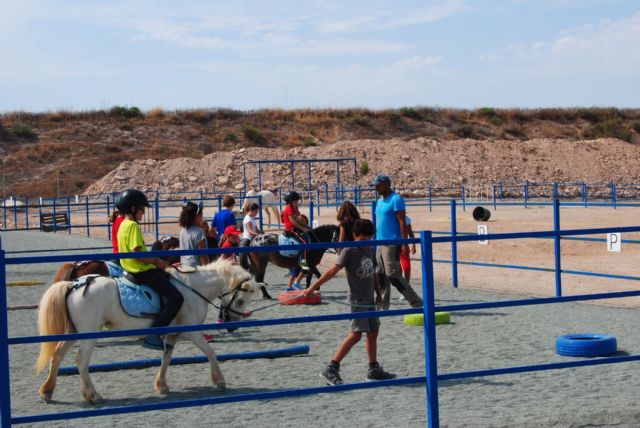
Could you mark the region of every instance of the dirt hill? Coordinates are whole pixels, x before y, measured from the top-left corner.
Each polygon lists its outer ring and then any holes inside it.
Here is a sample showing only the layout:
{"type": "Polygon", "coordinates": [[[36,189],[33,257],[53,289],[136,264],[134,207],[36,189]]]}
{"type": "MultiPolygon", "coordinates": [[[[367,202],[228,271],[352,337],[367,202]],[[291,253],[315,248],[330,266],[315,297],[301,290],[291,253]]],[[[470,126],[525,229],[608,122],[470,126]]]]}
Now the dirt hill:
{"type": "MultiPolygon", "coordinates": [[[[0,150],[6,195],[51,196],[59,191],[61,195],[119,190],[126,186],[165,191],[233,190],[242,183],[242,162],[247,160],[356,157],[361,181],[367,181],[378,171],[388,172],[399,187],[411,187],[491,184],[495,180],[570,181],[640,183],[640,110],[584,109],[499,110],[495,109],[461,110],[422,108],[376,111],[357,109],[241,112],[228,110],[200,110],[176,112],[152,111],[144,113],[135,108],[117,107],[109,111],[73,113],[11,113],[0,116],[0,150]]],[[[290,187],[289,166],[281,165],[263,168],[264,188],[290,187]]],[[[319,164],[312,168],[315,184],[335,183],[335,165],[319,164]]],[[[353,181],[353,165],[343,165],[340,172],[343,179],[353,181]]],[[[299,167],[296,182],[306,182],[306,168],[299,167]]],[[[256,178],[257,167],[247,169],[250,178],[256,178]]]]}

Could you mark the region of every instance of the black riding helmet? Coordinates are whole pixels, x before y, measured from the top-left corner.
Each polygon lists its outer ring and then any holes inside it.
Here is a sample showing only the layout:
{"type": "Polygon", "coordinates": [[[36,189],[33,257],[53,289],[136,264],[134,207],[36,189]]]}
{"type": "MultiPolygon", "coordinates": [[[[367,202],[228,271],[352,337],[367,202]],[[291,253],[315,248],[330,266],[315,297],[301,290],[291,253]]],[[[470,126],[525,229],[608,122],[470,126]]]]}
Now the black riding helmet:
{"type": "Polygon", "coordinates": [[[121,212],[127,214],[133,214],[131,208],[150,207],[148,200],[144,193],[136,189],[125,189],[121,194],[116,204],[116,208],[121,212]]]}
{"type": "Polygon", "coordinates": [[[295,191],[289,191],[291,192],[287,192],[284,197],[285,202],[288,204],[294,201],[299,200],[301,199],[300,195],[295,191]]]}

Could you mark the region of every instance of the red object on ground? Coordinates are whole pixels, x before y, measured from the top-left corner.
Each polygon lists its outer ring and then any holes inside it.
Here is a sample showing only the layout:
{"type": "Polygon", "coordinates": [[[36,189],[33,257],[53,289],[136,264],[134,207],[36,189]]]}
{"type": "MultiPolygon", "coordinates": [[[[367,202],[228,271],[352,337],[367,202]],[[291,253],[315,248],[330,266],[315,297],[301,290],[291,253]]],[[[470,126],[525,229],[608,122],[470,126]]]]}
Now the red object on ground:
{"type": "Polygon", "coordinates": [[[304,290],[295,290],[291,291],[285,291],[279,294],[279,301],[281,305],[313,304],[317,304],[321,303],[321,296],[320,292],[314,291],[311,295],[304,297],[304,290]]]}

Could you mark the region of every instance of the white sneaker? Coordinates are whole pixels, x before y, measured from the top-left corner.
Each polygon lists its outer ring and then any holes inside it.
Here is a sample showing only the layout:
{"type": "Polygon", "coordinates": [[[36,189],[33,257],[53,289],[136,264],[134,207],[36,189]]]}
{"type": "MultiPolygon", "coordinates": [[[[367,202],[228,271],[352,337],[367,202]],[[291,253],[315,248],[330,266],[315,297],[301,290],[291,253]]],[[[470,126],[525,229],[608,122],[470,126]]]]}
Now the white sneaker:
{"type": "Polygon", "coordinates": [[[405,299],[404,295],[400,295],[400,296],[397,300],[397,301],[402,302],[402,301],[406,301],[406,297],[405,299]]]}

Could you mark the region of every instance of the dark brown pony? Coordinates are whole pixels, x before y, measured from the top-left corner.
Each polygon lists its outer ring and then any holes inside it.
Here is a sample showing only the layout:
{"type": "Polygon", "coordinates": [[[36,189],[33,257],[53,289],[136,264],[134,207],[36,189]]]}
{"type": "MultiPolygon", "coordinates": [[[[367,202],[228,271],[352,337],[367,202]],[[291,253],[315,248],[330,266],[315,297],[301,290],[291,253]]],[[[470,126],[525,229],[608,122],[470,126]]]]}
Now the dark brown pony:
{"type": "MultiPolygon", "coordinates": [[[[278,251],[272,252],[254,252],[241,254],[240,260],[240,264],[252,274],[253,274],[257,282],[264,282],[264,276],[269,262],[283,268],[291,269],[298,266],[298,257],[285,257],[278,251]],[[241,257],[245,254],[249,255],[245,257],[241,257]]],[[[311,243],[323,243],[337,242],[339,235],[339,227],[334,225],[323,225],[313,229],[309,235],[311,243]]],[[[309,286],[313,275],[317,275],[318,279],[321,275],[317,268],[324,254],[327,249],[315,249],[307,252],[306,260],[309,267],[309,273],[306,279],[306,286],[309,286]]],[[[250,244],[252,247],[267,246],[275,246],[279,245],[278,235],[274,234],[267,234],[254,237],[250,244]]]]}
{"type": "MultiPolygon", "coordinates": [[[[65,281],[69,281],[85,275],[96,274],[103,276],[109,276],[109,271],[106,264],[102,261],[96,260],[82,261],[71,263],[64,263],[58,270],[55,275],[54,282],[65,281]]],[[[168,250],[173,250],[179,248],[179,240],[174,237],[163,237],[154,243],[151,248],[153,251],[168,250]]],[[[180,261],[180,257],[171,256],[163,259],[172,264],[180,261]]]]}

